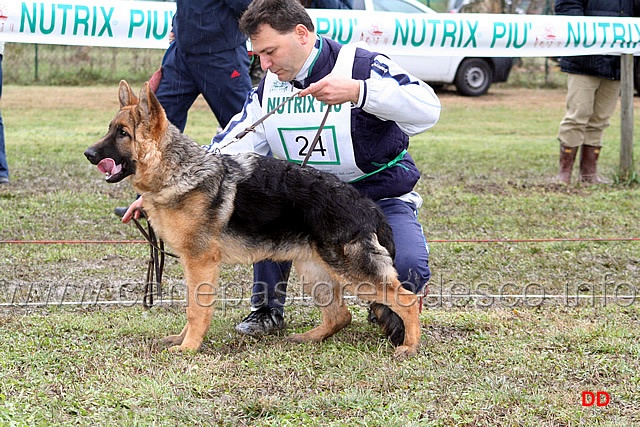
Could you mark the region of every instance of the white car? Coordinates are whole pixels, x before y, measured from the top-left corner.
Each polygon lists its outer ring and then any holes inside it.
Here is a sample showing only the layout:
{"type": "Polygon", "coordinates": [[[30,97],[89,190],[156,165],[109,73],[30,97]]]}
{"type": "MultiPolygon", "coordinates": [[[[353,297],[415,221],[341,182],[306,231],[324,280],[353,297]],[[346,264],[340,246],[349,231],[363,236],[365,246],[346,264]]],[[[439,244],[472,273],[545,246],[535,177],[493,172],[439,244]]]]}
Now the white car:
{"type": "MultiPolygon", "coordinates": [[[[485,94],[493,83],[506,82],[513,64],[513,58],[490,57],[430,56],[420,55],[390,55],[391,59],[411,74],[429,83],[435,88],[447,84],[454,84],[459,94],[467,96],[479,96],[485,94]]],[[[416,0],[354,0],[353,9],[359,10],[410,13],[424,13],[437,14],[433,10],[416,0]]]]}

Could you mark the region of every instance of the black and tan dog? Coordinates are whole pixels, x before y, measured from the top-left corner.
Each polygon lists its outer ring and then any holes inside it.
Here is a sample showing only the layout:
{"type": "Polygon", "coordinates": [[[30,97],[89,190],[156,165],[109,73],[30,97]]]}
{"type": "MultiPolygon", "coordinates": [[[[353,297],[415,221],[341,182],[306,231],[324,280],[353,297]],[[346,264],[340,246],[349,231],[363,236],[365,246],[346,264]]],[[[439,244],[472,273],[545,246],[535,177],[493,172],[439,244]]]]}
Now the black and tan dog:
{"type": "Polygon", "coordinates": [[[394,352],[397,359],[416,355],[420,338],[417,296],[401,287],[393,263],[394,246],[390,229],[377,205],[332,175],[284,161],[254,154],[216,155],[209,153],[170,123],[156,97],[146,83],[137,99],[127,83],[122,81],[119,88],[120,109],[110,124],[106,135],[85,151],[85,156],[105,174],[107,182],[112,183],[128,178],[136,191],[143,196],[143,206],[155,231],[179,256],[184,269],[187,288],[187,324],[180,334],[163,338],[162,343],[174,350],[198,350],[210,324],[221,263],[250,263],[267,259],[278,261],[292,260],[308,292],[321,308],[322,324],[308,332],[291,335],[290,339],[296,342],[319,342],[334,334],[351,322],[351,315],[342,298],[345,291],[367,300],[390,307],[404,323],[404,338],[394,352]]]}

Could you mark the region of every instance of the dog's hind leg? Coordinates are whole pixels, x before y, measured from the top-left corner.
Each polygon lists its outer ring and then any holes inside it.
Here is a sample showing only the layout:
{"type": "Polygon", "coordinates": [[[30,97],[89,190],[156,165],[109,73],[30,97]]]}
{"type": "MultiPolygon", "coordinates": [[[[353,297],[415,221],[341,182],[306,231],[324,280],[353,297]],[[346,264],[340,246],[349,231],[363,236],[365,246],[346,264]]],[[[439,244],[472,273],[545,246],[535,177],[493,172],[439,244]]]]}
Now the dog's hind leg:
{"type": "Polygon", "coordinates": [[[343,288],[336,281],[332,279],[320,265],[312,262],[298,262],[296,265],[296,271],[301,278],[306,293],[312,297],[315,304],[321,310],[322,320],[320,325],[304,333],[289,335],[288,340],[299,343],[306,342],[319,342],[333,335],[351,323],[351,314],[345,305],[343,299],[343,288]]]}
{"type": "Polygon", "coordinates": [[[401,318],[404,325],[404,340],[396,349],[394,356],[399,359],[403,359],[416,355],[420,340],[420,329],[418,300],[416,295],[402,287],[397,277],[398,275],[394,267],[392,259],[387,249],[381,246],[376,235],[372,234],[370,238],[349,243],[344,248],[344,254],[347,261],[343,261],[339,271],[353,283],[349,288],[354,290],[354,294],[361,299],[379,303],[387,306],[401,318]]]}
{"type": "Polygon", "coordinates": [[[397,359],[405,359],[416,355],[419,346],[421,333],[419,319],[419,308],[417,296],[413,293],[403,288],[397,279],[393,279],[392,283],[384,282],[380,282],[376,287],[376,291],[374,297],[369,293],[357,296],[362,298],[386,305],[401,318],[404,324],[404,340],[402,344],[396,348],[394,355],[397,359]]]}
{"type": "Polygon", "coordinates": [[[198,350],[209,327],[213,312],[213,308],[216,298],[219,263],[208,257],[202,257],[191,259],[181,259],[184,268],[187,287],[187,323],[180,334],[167,337],[161,340],[161,344],[168,346],[170,351],[198,350]]]}

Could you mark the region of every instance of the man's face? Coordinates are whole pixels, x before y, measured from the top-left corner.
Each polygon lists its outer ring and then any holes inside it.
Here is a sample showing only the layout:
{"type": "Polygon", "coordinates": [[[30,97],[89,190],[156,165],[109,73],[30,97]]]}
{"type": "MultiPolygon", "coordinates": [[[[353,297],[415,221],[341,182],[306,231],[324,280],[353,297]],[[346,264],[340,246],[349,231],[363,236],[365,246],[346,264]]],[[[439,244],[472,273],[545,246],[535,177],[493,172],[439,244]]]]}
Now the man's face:
{"type": "Polygon", "coordinates": [[[259,28],[258,32],[251,37],[252,49],[260,58],[260,63],[261,67],[264,71],[268,70],[277,75],[280,81],[289,81],[293,80],[302,67],[308,56],[315,42],[315,38],[303,25],[299,25],[292,31],[288,33],[282,34],[273,29],[269,24],[262,24],[259,28]]]}

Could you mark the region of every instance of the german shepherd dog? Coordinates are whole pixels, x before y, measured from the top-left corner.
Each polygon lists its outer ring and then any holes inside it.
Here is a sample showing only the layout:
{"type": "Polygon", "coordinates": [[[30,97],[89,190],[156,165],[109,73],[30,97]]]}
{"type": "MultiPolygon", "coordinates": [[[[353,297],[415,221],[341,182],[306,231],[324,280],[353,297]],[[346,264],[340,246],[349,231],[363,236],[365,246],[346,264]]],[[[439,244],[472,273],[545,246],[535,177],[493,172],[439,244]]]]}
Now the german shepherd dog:
{"type": "Polygon", "coordinates": [[[169,122],[162,107],[147,83],[136,98],[127,82],[121,80],[119,88],[120,109],[111,122],[106,135],[85,151],[86,158],[106,175],[106,181],[113,184],[128,177],[134,189],[143,196],[143,207],[154,230],[179,257],[184,270],[187,293],[187,323],[180,334],[166,337],[159,343],[173,351],[198,350],[210,325],[221,263],[252,263],[263,260],[292,261],[308,295],[320,306],[322,321],[316,328],[288,337],[295,342],[319,342],[333,335],[351,322],[351,315],[342,298],[345,290],[363,300],[389,307],[401,319],[399,328],[403,328],[394,356],[399,359],[416,355],[420,339],[419,310],[416,295],[400,286],[393,261],[394,249],[391,230],[383,214],[376,204],[330,174],[281,160],[250,153],[234,155],[217,155],[208,152],[169,122]]]}

